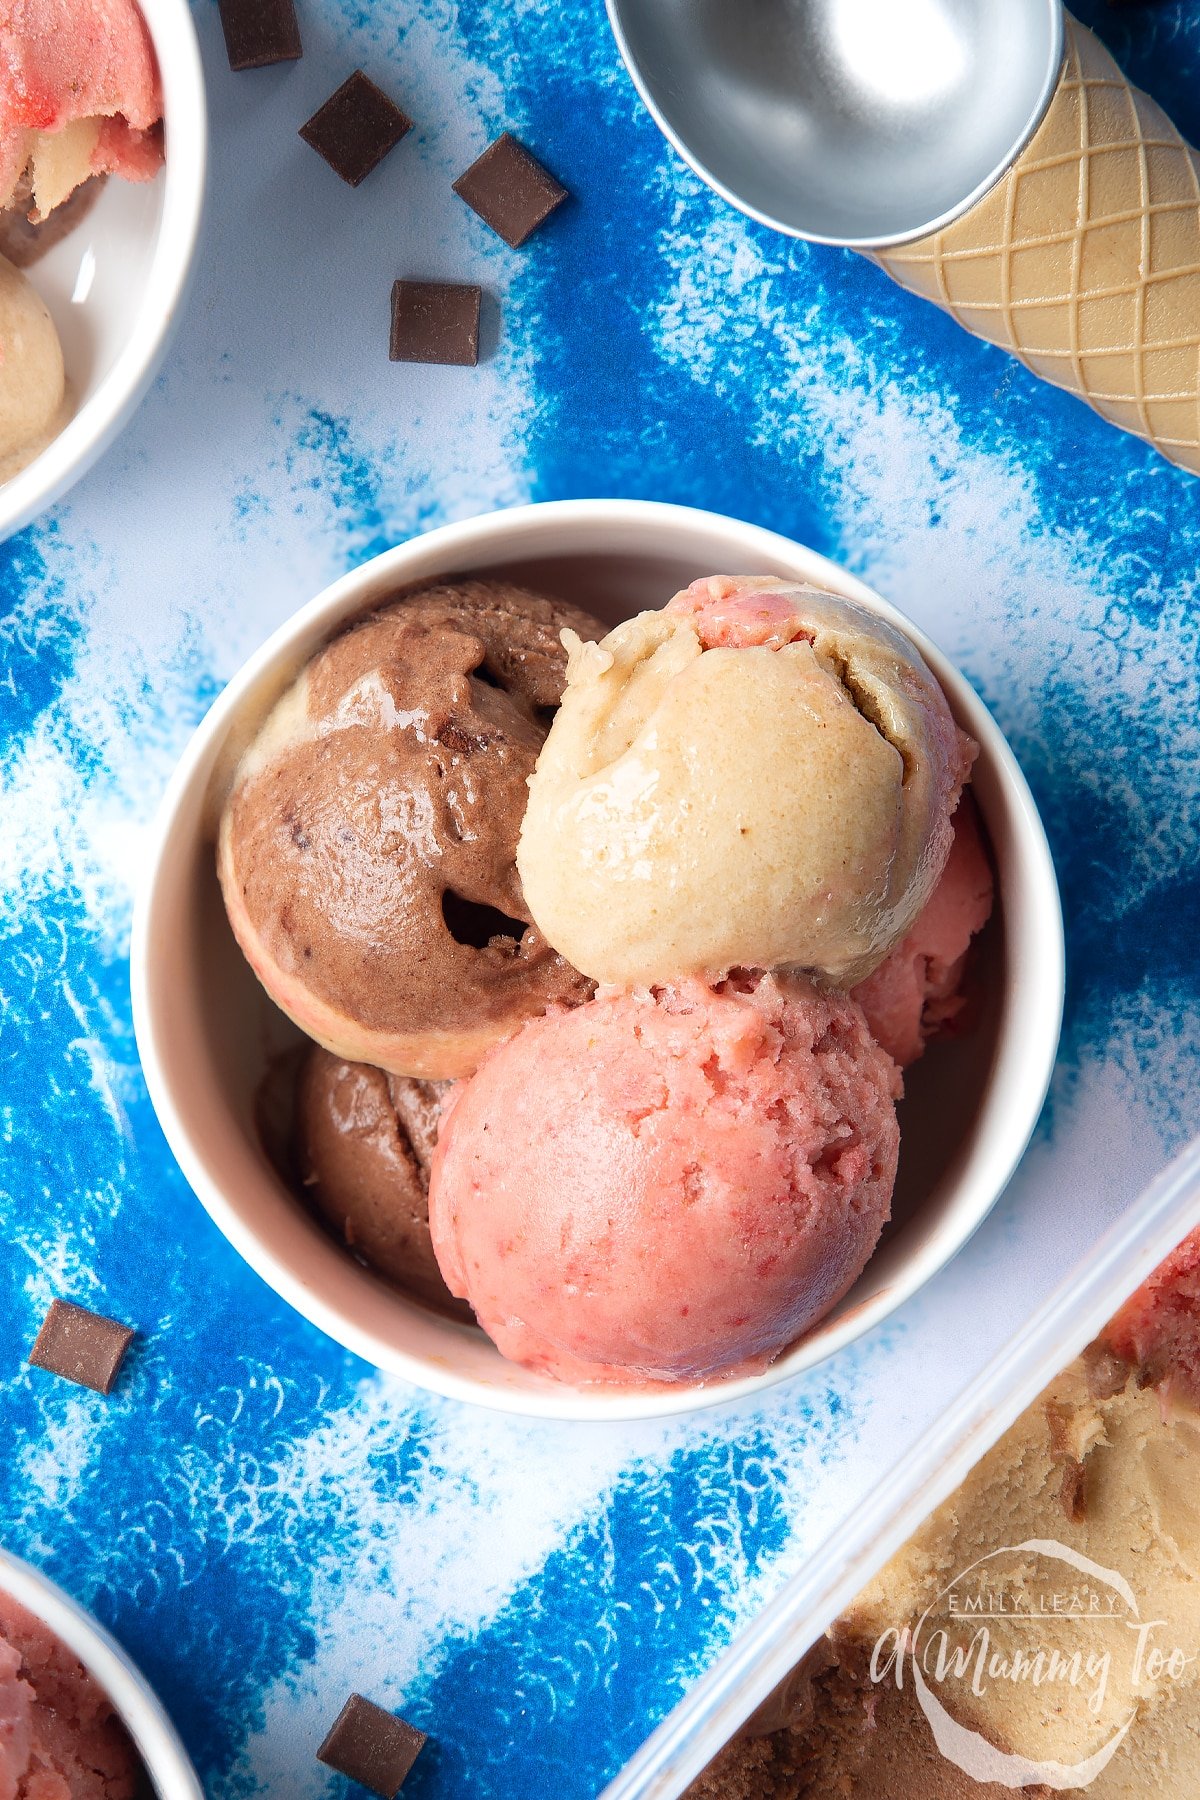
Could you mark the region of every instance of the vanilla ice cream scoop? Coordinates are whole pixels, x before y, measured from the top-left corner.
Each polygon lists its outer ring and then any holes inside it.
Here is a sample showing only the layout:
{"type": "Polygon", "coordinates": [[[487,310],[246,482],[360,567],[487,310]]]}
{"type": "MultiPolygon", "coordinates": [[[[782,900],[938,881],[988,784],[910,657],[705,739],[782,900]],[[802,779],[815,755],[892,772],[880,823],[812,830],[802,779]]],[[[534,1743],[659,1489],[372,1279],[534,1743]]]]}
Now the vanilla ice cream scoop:
{"type": "Polygon", "coordinates": [[[7,480],[36,456],[61,423],[65,389],[63,357],[56,329],[47,309],[28,279],[0,256],[0,481],[7,480]]]}
{"type": "Polygon", "coordinates": [[[600,981],[627,984],[785,965],[813,970],[844,986],[865,978],[903,936],[934,889],[952,842],[951,818],[976,748],[955,725],[943,692],[911,641],[860,604],[811,587],[767,579],[716,577],[695,583],[658,612],[641,613],[593,645],[563,634],[569,651],[567,690],[533,773],[517,859],[525,899],[540,931],[574,965],[600,981]]]}

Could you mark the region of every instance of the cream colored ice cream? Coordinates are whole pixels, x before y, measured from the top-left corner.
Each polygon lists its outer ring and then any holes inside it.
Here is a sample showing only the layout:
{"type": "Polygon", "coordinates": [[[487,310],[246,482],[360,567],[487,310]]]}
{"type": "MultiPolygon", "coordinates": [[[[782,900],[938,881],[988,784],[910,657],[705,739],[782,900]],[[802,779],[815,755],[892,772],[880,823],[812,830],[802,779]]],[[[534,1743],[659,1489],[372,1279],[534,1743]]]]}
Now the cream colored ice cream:
{"type": "Polygon", "coordinates": [[[0,481],[7,480],[34,458],[59,428],[64,405],[65,387],[63,358],[57,332],[47,309],[28,279],[0,256],[0,481]]]}
{"type": "Polygon", "coordinates": [[[1092,1800],[1194,1800],[1200,1781],[1200,1416],[1177,1403],[1165,1419],[1162,1396],[1143,1384],[1145,1374],[1097,1346],[1059,1377],[866,1588],[782,1690],[689,1792],[693,1800],[811,1800],[845,1792],[864,1800],[891,1800],[903,1792],[941,1800],[998,1800],[1015,1785],[976,1758],[979,1746],[940,1745],[905,1655],[903,1682],[887,1664],[899,1630],[913,1632],[927,1686],[957,1727],[978,1734],[1004,1758],[1026,1758],[1033,1769],[1023,1791],[1037,1795],[1076,1786],[1092,1800]],[[1098,1763],[1086,1780],[1039,1781],[1035,1773],[1053,1762],[1073,1770],[1098,1763]],[[1078,1680],[1049,1674],[1048,1658],[1056,1650],[1065,1669],[1079,1653],[1078,1680]],[[935,1675],[944,1630],[948,1675],[935,1675]],[[960,1675],[949,1660],[955,1651],[969,1652],[960,1675]],[[1037,1681],[1030,1663],[1040,1652],[1044,1661],[1037,1681]],[[1023,1654],[1026,1675],[1012,1674],[1023,1654]]]}
{"type": "Polygon", "coordinates": [[[592,645],[564,633],[569,652],[567,688],[533,775],[517,858],[524,894],[538,928],[560,953],[597,980],[626,984],[722,973],[734,966],[806,968],[849,986],[872,971],[906,932],[936,885],[951,843],[950,819],[974,752],[915,645],[863,606],[819,590],[778,580],[715,578],[695,583],[661,611],[640,614],[592,645]]]}
{"type": "MultiPolygon", "coordinates": [[[[1099,1753],[1132,1713],[1137,1723],[1115,1758],[1086,1785],[1091,1800],[1148,1794],[1194,1796],[1200,1788],[1200,1421],[1191,1413],[1164,1425],[1157,1394],[1130,1381],[1117,1394],[1099,1398],[1090,1391],[1087,1365],[1080,1363],[1060,1378],[859,1598],[846,1623],[855,1635],[873,1640],[891,1624],[912,1618],[977,1559],[988,1556],[995,1571],[999,1547],[1043,1539],[1064,1545],[1131,1583],[1141,1620],[1157,1622],[1135,1681],[1134,1626],[1122,1604],[1112,1622],[1082,1625],[1071,1613],[1038,1623],[1035,1647],[1027,1619],[989,1619],[989,1644],[1002,1654],[1056,1647],[1066,1659],[1081,1647],[1111,1658],[1103,1700],[1094,1713],[1060,1685],[992,1680],[978,1696],[964,1680],[943,1696],[957,1718],[1012,1753],[1075,1765],[1099,1753]],[[1149,1647],[1183,1651],[1191,1660],[1183,1681],[1149,1671],[1149,1647]]],[[[1041,1602],[1048,1585],[1057,1593],[1086,1584],[1080,1572],[1061,1562],[1050,1585],[1045,1559],[1032,1555],[1005,1564],[1010,1602],[1019,1580],[1030,1606],[1041,1602]]],[[[976,1620],[957,1628],[965,1644],[976,1634],[976,1620]]]]}

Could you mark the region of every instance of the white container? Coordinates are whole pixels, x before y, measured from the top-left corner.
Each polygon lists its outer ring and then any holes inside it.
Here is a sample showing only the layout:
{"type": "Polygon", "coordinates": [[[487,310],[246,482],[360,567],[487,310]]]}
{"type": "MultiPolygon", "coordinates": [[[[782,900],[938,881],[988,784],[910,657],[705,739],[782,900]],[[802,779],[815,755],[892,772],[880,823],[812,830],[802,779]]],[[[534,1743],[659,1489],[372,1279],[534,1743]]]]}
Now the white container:
{"type": "Polygon", "coordinates": [[[135,183],[110,176],[94,205],[75,229],[35,264],[28,276],[50,310],[61,339],[74,411],[62,430],[27,467],[0,486],[0,541],[20,529],[56,500],[93,464],[132,416],[160,366],[181,311],[195,255],[203,207],[207,146],[205,94],[198,44],[186,0],[139,0],[159,65],[163,95],[166,163],[153,182],[135,183]]]}
{"type": "Polygon", "coordinates": [[[877,1485],[870,1499],[835,1531],[663,1722],[601,1795],[600,1800],[676,1800],[853,1599],[1048,1385],[1097,1335],[1139,1285],[1200,1221],[1200,1137],[1157,1178],[939,1420],[877,1485]]]}
{"type": "Polygon", "coordinates": [[[203,1791],[186,1752],[166,1712],[143,1675],[114,1639],[60,1588],[26,1562],[0,1548],[0,1589],[48,1626],[74,1654],[104,1690],[138,1750],[160,1800],[203,1800],[203,1791]]]}
{"type": "Polygon", "coordinates": [[[509,1412],[583,1420],[665,1416],[756,1393],[822,1360],[887,1316],[944,1266],[990,1211],[1024,1150],[1043,1101],[1057,1045],[1063,992],[1062,924],[1052,861],[1029,789],[998,727],[966,680],[909,621],[845,571],[783,537],[744,523],[681,507],[634,501],[567,501],[521,508],[446,526],[380,555],[334,584],[275,633],[227,687],[195,734],[165,794],[135,918],[131,955],[134,1022],[149,1092],[169,1144],[203,1204],[236,1249],[272,1287],[321,1329],[369,1361],[436,1392],[509,1412]],[[486,571],[510,576],[583,605],[611,621],[664,602],[691,579],[710,572],[798,577],[855,598],[910,634],[941,681],[955,715],[981,746],[973,785],[995,854],[1000,905],[981,985],[988,997],[979,1029],[944,1060],[933,1054],[908,1073],[894,1223],[850,1295],[804,1339],[757,1376],[649,1392],[573,1388],[507,1363],[481,1333],[408,1301],[349,1257],[298,1203],[269,1164],[255,1132],[253,1101],[269,1055],[292,1032],[261,991],[228,928],[215,874],[215,820],[233,764],[273,703],[318,646],[351,619],[407,584],[486,571]]]}

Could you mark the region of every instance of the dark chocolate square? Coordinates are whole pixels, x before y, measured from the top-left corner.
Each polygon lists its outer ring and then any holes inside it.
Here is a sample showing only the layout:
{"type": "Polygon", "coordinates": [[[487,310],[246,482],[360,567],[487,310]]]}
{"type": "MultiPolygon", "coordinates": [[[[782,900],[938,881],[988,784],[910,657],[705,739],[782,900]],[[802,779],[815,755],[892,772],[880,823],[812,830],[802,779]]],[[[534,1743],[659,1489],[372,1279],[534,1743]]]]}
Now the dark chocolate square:
{"type": "Polygon", "coordinates": [[[426,1734],[356,1693],[350,1696],[318,1750],[317,1759],[389,1800],[394,1800],[426,1740],[426,1734]]]}
{"type": "Polygon", "coordinates": [[[479,286],[432,282],[398,280],[393,284],[390,344],[390,360],[468,366],[478,363],[479,327],[481,290],[479,286]]]}
{"type": "Polygon", "coordinates": [[[354,72],[299,130],[299,135],[328,162],[337,174],[351,186],[358,186],[411,128],[412,121],[360,70],[354,72]]]}
{"type": "Polygon", "coordinates": [[[506,243],[518,248],[568,196],[568,191],[507,131],[485,151],[453,185],[454,190],[506,243]]]}
{"type": "Polygon", "coordinates": [[[135,1334],[133,1329],[69,1302],[54,1299],[29,1356],[29,1363],[105,1395],[111,1392],[128,1346],[135,1334]]]}
{"type": "Polygon", "coordinates": [[[302,54],[301,40],[293,0],[219,0],[219,9],[230,69],[240,71],[264,67],[300,58],[302,54]]]}

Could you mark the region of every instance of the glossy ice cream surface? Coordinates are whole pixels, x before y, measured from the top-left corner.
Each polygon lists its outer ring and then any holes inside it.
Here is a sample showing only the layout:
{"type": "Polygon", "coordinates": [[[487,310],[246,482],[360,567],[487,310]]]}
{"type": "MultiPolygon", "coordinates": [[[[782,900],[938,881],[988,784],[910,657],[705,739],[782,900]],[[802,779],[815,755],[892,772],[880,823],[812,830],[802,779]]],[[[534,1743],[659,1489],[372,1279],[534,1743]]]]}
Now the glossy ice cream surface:
{"type": "Polygon", "coordinates": [[[694,584],[662,610],[627,620],[596,646],[571,642],[567,690],[534,774],[517,858],[526,897],[540,930],[570,961],[600,981],[628,983],[720,976],[732,967],[797,966],[849,985],[870,973],[904,935],[933,891],[950,849],[950,819],[974,752],[914,645],[864,606],[818,590],[766,579],[716,577],[694,584]]]}
{"type": "Polygon", "coordinates": [[[19,0],[0,10],[0,210],[15,203],[42,219],[88,177],[112,171],[133,180],[149,179],[162,163],[162,103],[158,73],[146,26],[132,0],[19,0]]]}
{"type": "Polygon", "coordinates": [[[0,1591],[0,1800],[129,1800],[142,1791],[142,1765],[107,1696],[70,1650],[36,1617],[0,1591]]]}
{"type": "Polygon", "coordinates": [[[577,609],[502,583],[470,581],[423,591],[373,612],[321,649],[269,715],[237,769],[220,825],[218,865],[228,916],[243,951],[274,1001],[310,1036],[341,1058],[427,1080],[468,1074],[487,1050],[551,1003],[583,1000],[591,987],[533,928],[513,861],[527,785],[565,677],[561,630],[599,634],[603,627],[577,609]]]}
{"type": "Polygon", "coordinates": [[[433,1253],[428,1222],[429,1169],[447,1084],[390,1075],[362,1063],[349,1063],[314,1045],[301,1064],[295,1095],[294,1155],[297,1174],[305,1193],[342,1243],[371,1267],[429,1305],[470,1321],[470,1308],[449,1294],[433,1253]]]}
{"type": "Polygon", "coordinates": [[[431,1177],[430,1221],[437,1258],[452,1292],[469,1298],[481,1323],[508,1357],[566,1380],[636,1384],[697,1380],[762,1368],[836,1304],[860,1273],[889,1214],[898,1147],[896,1067],[870,1039],[860,1009],[846,997],[797,977],[739,976],[715,990],[697,981],[628,992],[604,990],[585,1006],[529,1023],[454,1093],[442,1124],[431,1177]]]}

